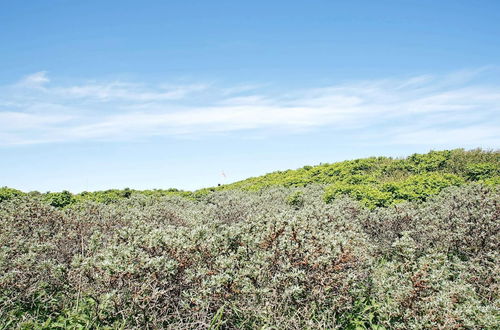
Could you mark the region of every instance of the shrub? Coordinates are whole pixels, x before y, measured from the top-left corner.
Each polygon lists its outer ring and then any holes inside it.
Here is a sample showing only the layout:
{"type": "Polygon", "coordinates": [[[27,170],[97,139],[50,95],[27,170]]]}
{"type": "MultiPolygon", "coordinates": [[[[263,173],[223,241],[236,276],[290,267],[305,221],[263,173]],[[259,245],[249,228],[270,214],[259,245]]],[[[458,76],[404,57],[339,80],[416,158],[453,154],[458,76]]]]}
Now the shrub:
{"type": "Polygon", "coordinates": [[[299,190],[281,187],[258,191],[212,191],[193,199],[174,196],[159,197],[136,194],[111,204],[84,201],[60,209],[46,204],[41,196],[24,196],[0,202],[0,326],[48,327],[201,328],[215,327],[232,328],[382,328],[494,328],[498,315],[497,302],[499,226],[498,221],[498,190],[477,184],[448,188],[424,202],[408,202],[391,207],[368,209],[349,199],[337,197],[330,204],[323,201],[323,186],[308,186],[299,190]]]}
{"type": "Polygon", "coordinates": [[[392,194],[389,192],[381,191],[376,185],[354,184],[340,182],[330,186],[325,190],[324,200],[328,203],[332,202],[335,199],[344,196],[348,196],[363,203],[363,204],[369,208],[381,207],[390,205],[393,200],[392,194]]]}
{"type": "Polygon", "coordinates": [[[287,204],[292,206],[296,208],[299,208],[303,206],[304,204],[303,192],[301,191],[296,191],[287,196],[287,201],[286,199],[287,204]]]}
{"type": "Polygon", "coordinates": [[[75,202],[75,200],[72,194],[68,191],[61,191],[63,192],[55,193],[48,193],[44,196],[46,201],[51,205],[55,207],[62,208],[67,206],[75,202]]]}
{"type": "Polygon", "coordinates": [[[452,174],[429,173],[425,174],[413,175],[402,181],[385,184],[383,190],[391,193],[393,202],[396,201],[423,201],[432,196],[437,194],[446,187],[453,186],[457,186],[462,184],[465,182],[462,178],[452,174]]]}
{"type": "Polygon", "coordinates": [[[498,166],[496,166],[492,163],[480,163],[476,164],[469,165],[466,169],[466,175],[467,179],[474,181],[488,179],[494,176],[498,176],[500,174],[498,166]]]}
{"type": "Polygon", "coordinates": [[[495,328],[498,324],[500,227],[499,223],[498,152],[453,150],[412,156],[406,159],[371,158],[278,172],[228,185],[191,192],[172,190],[111,190],[73,195],[68,192],[40,194],[35,192],[27,194],[8,188],[0,188],[0,328],[309,328],[356,329],[495,328]]]}
{"type": "Polygon", "coordinates": [[[6,187],[0,187],[0,202],[7,200],[9,200],[16,197],[24,195],[24,193],[18,190],[6,187]]]}
{"type": "Polygon", "coordinates": [[[405,167],[412,172],[417,173],[423,173],[436,171],[444,169],[447,163],[451,156],[453,151],[446,150],[444,151],[432,151],[426,154],[414,154],[408,157],[405,167]]]}

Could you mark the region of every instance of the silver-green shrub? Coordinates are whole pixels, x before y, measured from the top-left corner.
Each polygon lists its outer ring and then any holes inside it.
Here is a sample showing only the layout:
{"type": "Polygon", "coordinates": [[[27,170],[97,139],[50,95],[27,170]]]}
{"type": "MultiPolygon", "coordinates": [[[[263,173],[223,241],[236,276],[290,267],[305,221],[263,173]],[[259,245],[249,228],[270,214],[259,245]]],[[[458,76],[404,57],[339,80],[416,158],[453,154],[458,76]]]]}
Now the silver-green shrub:
{"type": "Polygon", "coordinates": [[[166,197],[135,195],[108,205],[89,201],[71,204],[62,210],[51,206],[39,196],[21,196],[0,202],[0,326],[8,328],[190,328],[383,328],[494,328],[498,326],[498,300],[499,192],[493,187],[476,185],[448,188],[435,198],[422,203],[405,203],[386,208],[367,209],[355,201],[339,197],[329,204],[323,201],[324,185],[295,188],[271,188],[252,192],[235,190],[208,192],[191,199],[175,196],[166,197]]]}

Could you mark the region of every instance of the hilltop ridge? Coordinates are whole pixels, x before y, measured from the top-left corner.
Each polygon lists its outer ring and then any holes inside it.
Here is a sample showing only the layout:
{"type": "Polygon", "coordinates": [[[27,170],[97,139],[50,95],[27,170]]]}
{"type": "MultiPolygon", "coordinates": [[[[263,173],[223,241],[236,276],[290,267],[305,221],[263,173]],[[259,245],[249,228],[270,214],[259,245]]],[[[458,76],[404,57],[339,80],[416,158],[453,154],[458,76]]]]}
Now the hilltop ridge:
{"type": "MultiPolygon", "coordinates": [[[[375,157],[364,158],[331,163],[324,163],[313,166],[306,165],[298,169],[278,171],[215,187],[204,188],[194,191],[184,191],[173,188],[169,189],[138,190],[130,189],[115,189],[75,194],[66,191],[41,193],[32,191],[28,194],[40,195],[52,205],[58,207],[63,207],[81,201],[87,200],[104,203],[112,203],[135,194],[160,197],[164,196],[177,195],[189,198],[197,198],[211,192],[223,190],[240,190],[257,191],[275,186],[292,187],[303,187],[311,184],[324,186],[325,191],[324,200],[329,202],[338,197],[346,195],[360,201],[368,207],[388,206],[403,201],[422,201],[450,186],[458,186],[472,182],[478,182],[489,185],[500,185],[500,151],[476,149],[472,150],[454,149],[453,150],[431,151],[424,154],[413,154],[405,158],[375,157]]],[[[5,187],[0,189],[0,201],[27,194],[15,189],[5,187]]]]}

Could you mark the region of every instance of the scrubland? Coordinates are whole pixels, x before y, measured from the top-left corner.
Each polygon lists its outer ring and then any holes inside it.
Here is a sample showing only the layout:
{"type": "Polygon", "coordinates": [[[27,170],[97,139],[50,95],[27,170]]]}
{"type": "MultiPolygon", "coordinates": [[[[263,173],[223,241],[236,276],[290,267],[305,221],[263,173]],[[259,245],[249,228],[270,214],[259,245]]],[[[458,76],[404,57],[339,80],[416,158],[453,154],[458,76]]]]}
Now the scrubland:
{"type": "Polygon", "coordinates": [[[377,157],[279,172],[219,187],[190,192],[171,190],[137,191],[128,189],[78,194],[64,193],[24,193],[8,188],[0,189],[0,328],[196,328],[245,329],[264,328],[287,329],[319,328],[368,329],[452,329],[498,328],[500,324],[499,278],[500,210],[499,152],[452,150],[411,156],[405,159],[377,157]]]}

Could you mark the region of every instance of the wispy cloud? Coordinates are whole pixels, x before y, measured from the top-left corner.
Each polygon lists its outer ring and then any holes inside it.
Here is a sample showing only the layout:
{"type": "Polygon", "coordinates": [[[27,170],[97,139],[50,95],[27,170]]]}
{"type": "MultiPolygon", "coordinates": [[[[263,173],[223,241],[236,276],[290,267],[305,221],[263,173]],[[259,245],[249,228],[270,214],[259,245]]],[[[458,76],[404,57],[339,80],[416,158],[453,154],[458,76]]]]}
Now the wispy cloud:
{"type": "Polygon", "coordinates": [[[207,89],[208,85],[199,84],[183,86],[170,86],[151,87],[128,83],[120,82],[113,82],[111,83],[102,83],[79,85],[80,86],[59,87],[51,89],[50,92],[55,96],[68,99],[75,98],[111,102],[117,101],[148,102],[158,102],[181,99],[191,93],[203,91],[207,89]]]}
{"type": "Polygon", "coordinates": [[[28,75],[21,79],[18,83],[18,85],[25,87],[40,87],[49,82],[50,82],[49,78],[47,76],[47,72],[45,71],[41,71],[28,75]]]}
{"type": "Polygon", "coordinates": [[[270,94],[260,85],[218,86],[214,84],[156,85],[118,81],[63,85],[49,79],[46,72],[36,72],[9,86],[0,86],[0,145],[4,145],[93,140],[122,140],[158,136],[198,136],[222,132],[248,134],[258,131],[259,135],[278,131],[283,134],[323,129],[332,129],[370,140],[383,139],[392,143],[445,143],[468,139],[478,145],[496,146],[500,144],[500,82],[482,78],[485,73],[491,73],[492,69],[479,69],[440,76],[426,75],[405,78],[350,82],[329,86],[270,94]]]}

